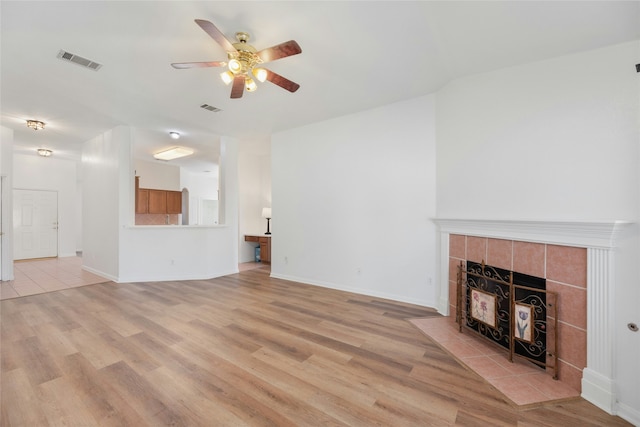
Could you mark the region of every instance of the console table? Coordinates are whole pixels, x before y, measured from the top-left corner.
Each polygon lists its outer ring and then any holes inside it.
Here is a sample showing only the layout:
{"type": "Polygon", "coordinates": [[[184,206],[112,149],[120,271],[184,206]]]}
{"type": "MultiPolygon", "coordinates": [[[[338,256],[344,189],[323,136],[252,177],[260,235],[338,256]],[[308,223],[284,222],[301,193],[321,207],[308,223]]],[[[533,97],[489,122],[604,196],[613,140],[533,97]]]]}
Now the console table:
{"type": "Polygon", "coordinates": [[[260,247],[260,256],[261,262],[267,263],[271,263],[271,236],[255,235],[245,235],[245,242],[254,242],[259,243],[260,247]]]}

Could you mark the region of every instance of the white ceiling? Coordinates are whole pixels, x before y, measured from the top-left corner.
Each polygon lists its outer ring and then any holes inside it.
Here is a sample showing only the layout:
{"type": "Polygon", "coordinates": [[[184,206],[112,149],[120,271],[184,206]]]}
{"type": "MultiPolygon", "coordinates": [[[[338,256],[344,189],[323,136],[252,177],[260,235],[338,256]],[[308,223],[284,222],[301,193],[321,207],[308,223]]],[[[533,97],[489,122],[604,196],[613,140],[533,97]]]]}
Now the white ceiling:
{"type": "MultiPolygon", "coordinates": [[[[468,2],[406,1],[296,1],[219,2],[215,1],[101,1],[39,2],[3,0],[0,4],[1,24],[0,100],[2,125],[14,130],[15,151],[34,153],[37,147],[53,148],[56,156],[77,158],[82,143],[117,125],[131,125],[141,130],[136,138],[136,157],[151,160],[151,152],[174,145],[167,132],[178,130],[183,136],[178,143],[196,148],[192,161],[216,151],[220,135],[263,139],[271,133],[431,93],[455,78],[596,48],[640,38],[640,1],[577,1],[472,1],[468,2]],[[230,89],[219,80],[220,68],[176,70],[169,65],[173,62],[227,60],[224,50],[193,22],[195,18],[212,21],[231,41],[238,30],[251,33],[251,43],[259,50],[295,38],[303,53],[266,64],[270,69],[302,85],[292,94],[268,82],[239,99],[229,99],[230,89]],[[97,73],[56,58],[61,49],[103,64],[97,73]],[[26,119],[36,119],[48,123],[44,132],[25,128],[26,119]],[[199,107],[204,103],[223,109],[217,114],[199,107]]],[[[197,163],[196,170],[206,168],[206,163],[197,163]]]]}

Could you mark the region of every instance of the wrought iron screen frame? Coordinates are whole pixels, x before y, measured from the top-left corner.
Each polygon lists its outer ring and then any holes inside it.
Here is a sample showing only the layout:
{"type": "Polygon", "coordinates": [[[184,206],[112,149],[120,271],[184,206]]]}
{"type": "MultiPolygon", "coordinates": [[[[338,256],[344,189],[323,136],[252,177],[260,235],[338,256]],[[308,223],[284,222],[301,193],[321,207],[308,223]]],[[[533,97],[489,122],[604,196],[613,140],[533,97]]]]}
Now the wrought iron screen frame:
{"type": "MultiPolygon", "coordinates": [[[[541,367],[551,371],[554,379],[558,380],[558,318],[557,307],[558,297],[557,292],[534,288],[514,283],[513,272],[509,272],[507,280],[493,277],[485,270],[484,259],[481,264],[481,271],[477,273],[466,269],[463,260],[457,267],[456,284],[456,322],[459,326],[459,333],[466,329],[508,351],[508,360],[513,362],[514,356],[524,359],[541,367]],[[503,321],[502,326],[496,322],[485,322],[472,317],[469,298],[470,290],[468,283],[469,279],[480,282],[489,280],[497,284],[500,295],[496,294],[496,298],[508,298],[509,313],[496,314],[496,319],[500,317],[503,321]],[[493,335],[499,335],[501,340],[506,341],[507,345],[502,345],[496,340],[486,337],[487,333],[493,335]],[[468,319],[480,324],[479,331],[468,325],[468,319]],[[541,337],[545,339],[544,347],[541,346],[541,337]],[[504,317],[506,316],[508,325],[505,329],[504,317]],[[543,299],[536,294],[544,294],[543,299]],[[522,296],[523,291],[528,294],[522,296]]],[[[475,288],[480,292],[484,293],[486,289],[475,288]]],[[[495,311],[505,311],[495,307],[495,311]]]]}

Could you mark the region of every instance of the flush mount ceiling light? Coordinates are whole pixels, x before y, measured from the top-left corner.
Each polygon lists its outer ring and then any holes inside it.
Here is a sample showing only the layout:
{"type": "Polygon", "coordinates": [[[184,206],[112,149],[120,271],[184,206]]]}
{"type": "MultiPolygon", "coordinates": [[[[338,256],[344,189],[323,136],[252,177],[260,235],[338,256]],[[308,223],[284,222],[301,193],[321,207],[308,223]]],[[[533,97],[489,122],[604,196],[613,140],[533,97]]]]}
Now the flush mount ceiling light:
{"type": "Polygon", "coordinates": [[[196,23],[227,52],[227,61],[188,62],[170,64],[177,69],[182,69],[204,67],[225,67],[229,68],[219,75],[226,85],[232,84],[231,97],[235,99],[243,97],[243,91],[254,92],[258,87],[251,75],[260,82],[268,81],[290,92],[296,92],[300,85],[272,71],[261,67],[261,64],[301,53],[301,49],[296,41],[292,40],[258,51],[248,43],[250,35],[245,32],[236,32],[236,38],[237,42],[233,43],[211,22],[196,18],[196,23]]]}
{"type": "Polygon", "coordinates": [[[180,134],[177,132],[171,131],[173,132],[169,132],[170,137],[173,139],[178,139],[180,138],[180,134]]]}
{"type": "Polygon", "coordinates": [[[44,157],[48,157],[52,155],[52,150],[48,149],[40,148],[41,149],[37,149],[38,156],[39,155],[44,157]]]}
{"type": "Polygon", "coordinates": [[[155,159],[168,161],[171,160],[191,155],[193,154],[193,150],[188,148],[180,147],[173,147],[173,148],[156,153],[153,156],[155,159]]]}
{"type": "Polygon", "coordinates": [[[26,121],[27,127],[31,128],[35,130],[39,130],[44,129],[45,125],[45,123],[41,121],[33,120],[28,120],[26,121]]]}

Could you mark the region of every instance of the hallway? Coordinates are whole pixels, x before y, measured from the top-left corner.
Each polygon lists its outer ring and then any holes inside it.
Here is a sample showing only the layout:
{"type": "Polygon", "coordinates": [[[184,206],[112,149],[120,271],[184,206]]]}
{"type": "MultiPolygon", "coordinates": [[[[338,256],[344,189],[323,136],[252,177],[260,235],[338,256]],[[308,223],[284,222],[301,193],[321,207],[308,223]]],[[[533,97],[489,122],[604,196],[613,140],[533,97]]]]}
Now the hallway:
{"type": "Polygon", "coordinates": [[[67,257],[14,261],[14,273],[15,279],[10,281],[4,281],[0,283],[0,296],[1,300],[37,294],[87,285],[108,282],[109,280],[95,274],[82,270],[82,257],[67,257]]]}
{"type": "MultiPolygon", "coordinates": [[[[108,279],[89,272],[82,269],[82,260],[81,256],[14,261],[14,280],[0,282],[0,300],[8,299],[77,287],[87,285],[108,282],[108,279]]],[[[268,264],[250,262],[239,264],[239,271],[243,271],[266,267],[271,268],[268,264]]]]}

